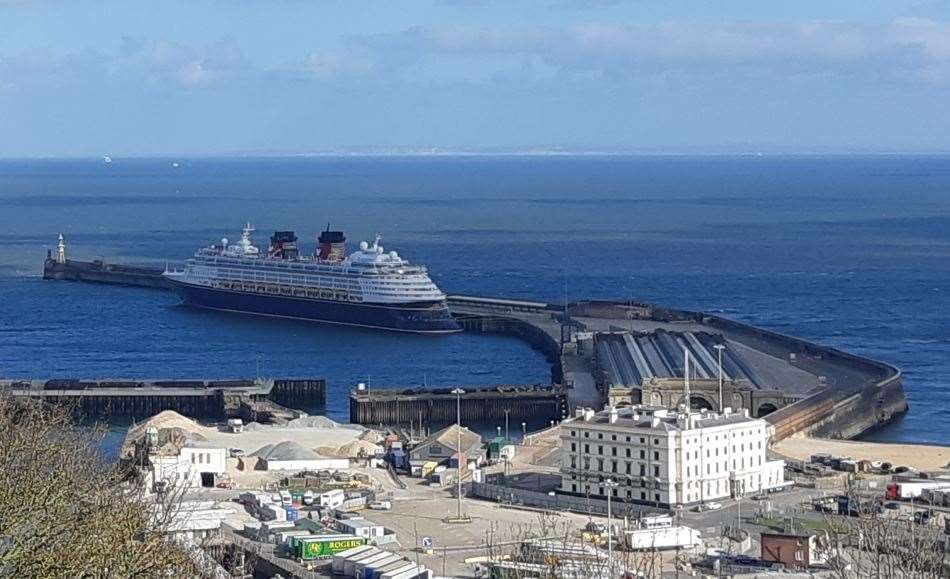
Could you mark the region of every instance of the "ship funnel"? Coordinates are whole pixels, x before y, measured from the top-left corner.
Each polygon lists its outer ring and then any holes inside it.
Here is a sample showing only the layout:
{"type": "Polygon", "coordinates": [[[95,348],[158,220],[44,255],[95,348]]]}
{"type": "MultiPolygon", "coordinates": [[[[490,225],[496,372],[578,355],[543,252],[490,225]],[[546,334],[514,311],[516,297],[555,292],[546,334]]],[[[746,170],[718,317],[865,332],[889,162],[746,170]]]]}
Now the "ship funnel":
{"type": "Polygon", "coordinates": [[[328,224],[327,229],[321,233],[318,239],[319,250],[318,257],[320,260],[331,261],[343,261],[346,257],[345,237],[343,231],[331,231],[328,224]]]}
{"type": "Polygon", "coordinates": [[[277,231],[272,235],[269,250],[269,256],[282,259],[295,259],[299,256],[299,252],[297,244],[297,238],[293,231],[277,231]]]}

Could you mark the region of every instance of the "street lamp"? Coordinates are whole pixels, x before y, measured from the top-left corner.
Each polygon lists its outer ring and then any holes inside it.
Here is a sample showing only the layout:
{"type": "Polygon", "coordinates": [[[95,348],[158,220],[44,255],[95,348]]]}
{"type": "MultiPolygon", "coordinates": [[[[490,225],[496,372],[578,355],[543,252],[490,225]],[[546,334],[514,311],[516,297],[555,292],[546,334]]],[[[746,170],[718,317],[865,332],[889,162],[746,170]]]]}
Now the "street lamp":
{"type": "MultiPolygon", "coordinates": [[[[456,424],[457,430],[457,453],[458,457],[457,466],[457,522],[463,521],[462,512],[462,469],[461,436],[460,413],[460,396],[466,392],[462,388],[457,388],[451,391],[457,398],[457,420],[456,424]]],[[[467,459],[466,464],[467,467],[467,459]]]]}
{"type": "Polygon", "coordinates": [[[721,414],[724,411],[723,386],[722,352],[725,347],[724,344],[715,344],[714,347],[717,351],[718,369],[718,376],[719,398],[720,406],[719,410],[721,414]]]}
{"type": "Polygon", "coordinates": [[[611,496],[614,488],[618,487],[619,483],[611,479],[608,479],[603,483],[607,490],[607,536],[608,558],[608,577],[613,578],[612,535],[611,496]]]}

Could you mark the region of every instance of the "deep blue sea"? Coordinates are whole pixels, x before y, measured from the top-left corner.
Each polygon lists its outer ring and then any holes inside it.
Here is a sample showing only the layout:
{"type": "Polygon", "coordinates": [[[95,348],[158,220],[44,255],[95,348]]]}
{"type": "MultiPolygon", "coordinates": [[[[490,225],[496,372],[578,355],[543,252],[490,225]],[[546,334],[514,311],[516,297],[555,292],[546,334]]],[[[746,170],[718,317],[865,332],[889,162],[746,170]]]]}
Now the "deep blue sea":
{"type": "Polygon", "coordinates": [[[902,421],[871,436],[881,440],[950,443],[950,157],[884,156],[636,156],[632,157],[504,157],[153,159],[0,161],[0,377],[252,377],[260,357],[264,374],[281,377],[325,377],[331,389],[326,414],[346,420],[346,393],[358,381],[371,381],[373,387],[546,382],[550,368],[539,354],[515,339],[463,333],[444,337],[419,337],[194,310],[178,306],[175,296],[160,291],[42,281],[41,262],[59,232],[65,233],[72,258],[136,262],[182,261],[199,246],[237,236],[244,221],[254,222],[262,246],[273,229],[294,229],[307,248],[327,223],[345,230],[352,246],[380,232],[385,246],[429,267],[432,277],[447,292],[561,301],[588,298],[643,299],[671,306],[720,312],[741,320],[885,360],[904,369],[911,411],[902,421]]]}

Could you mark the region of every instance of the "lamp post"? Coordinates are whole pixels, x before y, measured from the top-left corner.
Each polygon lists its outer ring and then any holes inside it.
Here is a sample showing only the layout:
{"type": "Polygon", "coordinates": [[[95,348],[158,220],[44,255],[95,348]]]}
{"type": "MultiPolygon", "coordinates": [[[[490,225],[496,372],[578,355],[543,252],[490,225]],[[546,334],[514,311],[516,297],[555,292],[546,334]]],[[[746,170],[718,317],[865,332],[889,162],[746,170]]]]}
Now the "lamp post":
{"type": "Polygon", "coordinates": [[[607,536],[608,558],[608,577],[613,579],[614,575],[613,576],[612,537],[612,526],[611,503],[611,498],[613,491],[620,484],[610,478],[603,483],[607,490],[607,536]]]}
{"type": "Polygon", "coordinates": [[[457,472],[457,521],[460,522],[463,520],[462,513],[462,469],[461,436],[460,413],[460,396],[466,392],[460,388],[456,388],[451,392],[457,396],[457,451],[458,457],[457,472]]]}
{"type": "Polygon", "coordinates": [[[722,352],[725,347],[724,344],[715,344],[714,347],[717,351],[718,371],[718,378],[719,398],[720,406],[719,410],[721,414],[724,411],[723,386],[722,352]]]}

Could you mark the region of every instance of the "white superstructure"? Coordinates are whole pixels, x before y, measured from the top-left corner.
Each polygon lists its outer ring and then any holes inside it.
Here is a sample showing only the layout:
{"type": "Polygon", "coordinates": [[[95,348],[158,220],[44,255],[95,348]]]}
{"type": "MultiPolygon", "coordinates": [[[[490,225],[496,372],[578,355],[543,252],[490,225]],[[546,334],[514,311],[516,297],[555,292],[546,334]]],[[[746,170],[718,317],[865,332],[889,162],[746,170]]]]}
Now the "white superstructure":
{"type": "Polygon", "coordinates": [[[175,281],[201,287],[243,292],[356,303],[397,305],[407,303],[445,301],[445,296],[429,277],[425,267],[411,264],[394,251],[385,252],[378,236],[372,244],[361,242],[359,250],[341,259],[321,259],[317,256],[297,256],[289,258],[263,252],[252,243],[251,235],[255,229],[248,222],[237,243],[229,244],[225,237],[220,244],[199,249],[192,259],[187,260],[183,270],[166,272],[166,276],[175,281]]]}
{"type": "Polygon", "coordinates": [[[577,418],[561,425],[562,459],[562,491],[604,497],[609,489],[612,497],[634,502],[668,506],[701,504],[721,499],[755,493],[784,486],[784,461],[767,459],[766,452],[773,427],[763,420],[749,417],[747,412],[734,413],[728,408],[722,414],[704,411],[681,411],[645,406],[633,406],[597,412],[587,409],[579,409],[577,418]],[[608,479],[619,484],[612,488],[604,484],[608,479]]]}

